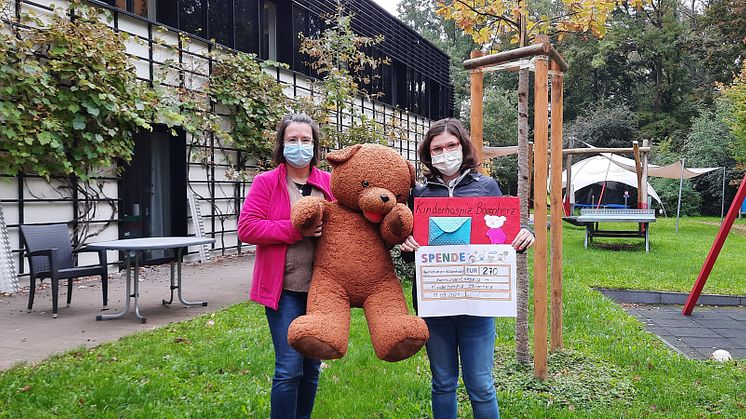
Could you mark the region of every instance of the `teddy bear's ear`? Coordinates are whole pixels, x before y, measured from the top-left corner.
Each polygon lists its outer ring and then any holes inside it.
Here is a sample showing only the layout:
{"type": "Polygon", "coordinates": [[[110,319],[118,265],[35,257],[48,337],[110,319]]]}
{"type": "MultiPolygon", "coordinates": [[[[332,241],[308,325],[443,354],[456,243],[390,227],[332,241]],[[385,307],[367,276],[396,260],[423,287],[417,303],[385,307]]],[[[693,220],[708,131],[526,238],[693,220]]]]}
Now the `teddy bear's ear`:
{"type": "Polygon", "coordinates": [[[362,146],[361,144],[356,144],[327,154],[327,159],[332,166],[332,167],[336,167],[350,159],[362,146]]]}
{"type": "Polygon", "coordinates": [[[409,171],[411,183],[410,181],[410,187],[412,187],[413,188],[416,184],[416,179],[415,168],[413,164],[408,160],[406,161],[409,171]]]}

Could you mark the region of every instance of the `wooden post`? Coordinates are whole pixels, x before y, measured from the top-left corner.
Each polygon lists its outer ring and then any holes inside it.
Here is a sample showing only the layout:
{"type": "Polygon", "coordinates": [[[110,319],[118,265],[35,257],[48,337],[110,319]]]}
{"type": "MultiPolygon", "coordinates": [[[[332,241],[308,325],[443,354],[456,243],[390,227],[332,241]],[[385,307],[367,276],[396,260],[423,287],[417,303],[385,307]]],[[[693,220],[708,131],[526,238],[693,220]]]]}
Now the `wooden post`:
{"type": "Polygon", "coordinates": [[[636,169],[637,181],[637,209],[642,208],[642,203],[645,202],[642,198],[642,174],[641,159],[640,154],[639,145],[637,141],[633,141],[633,151],[636,169]]]}
{"type": "Polygon", "coordinates": [[[529,197],[528,201],[529,209],[529,215],[533,208],[533,200],[532,196],[533,190],[533,176],[534,154],[534,146],[533,142],[528,142],[528,161],[527,163],[529,175],[528,173],[529,197]]]}
{"type": "Polygon", "coordinates": [[[551,224],[551,276],[550,299],[551,324],[550,335],[550,348],[552,352],[563,348],[562,336],[563,320],[563,262],[562,233],[564,208],[562,200],[562,160],[563,138],[563,74],[553,60],[549,66],[553,72],[551,80],[551,190],[551,210],[550,214],[551,224]]]}
{"type": "Polygon", "coordinates": [[[574,192],[572,184],[572,156],[568,154],[565,158],[566,182],[565,188],[566,198],[566,205],[567,207],[566,212],[568,216],[572,216],[572,209],[575,202],[574,192]]]}
{"type": "MultiPolygon", "coordinates": [[[[471,104],[470,127],[471,140],[475,147],[477,158],[479,162],[479,171],[483,172],[482,166],[483,160],[483,82],[484,76],[480,69],[471,70],[470,79],[471,77],[471,104]]],[[[480,51],[476,50],[471,52],[471,58],[478,58],[484,54],[480,51]]]]}
{"type": "MultiPolygon", "coordinates": [[[[641,163],[642,167],[642,171],[641,188],[638,192],[638,196],[640,196],[640,208],[647,208],[648,196],[648,192],[647,188],[648,182],[648,153],[646,152],[641,155],[642,162],[641,163]]],[[[649,140],[643,140],[643,147],[645,148],[649,147],[649,140]]]]}
{"type": "MultiPolygon", "coordinates": [[[[548,371],[547,360],[547,237],[547,188],[548,114],[548,59],[544,57],[537,57],[535,64],[534,99],[534,211],[536,243],[534,253],[534,367],[535,377],[541,380],[546,380],[548,371]]],[[[536,36],[535,43],[546,43],[546,36],[536,36]]]]}

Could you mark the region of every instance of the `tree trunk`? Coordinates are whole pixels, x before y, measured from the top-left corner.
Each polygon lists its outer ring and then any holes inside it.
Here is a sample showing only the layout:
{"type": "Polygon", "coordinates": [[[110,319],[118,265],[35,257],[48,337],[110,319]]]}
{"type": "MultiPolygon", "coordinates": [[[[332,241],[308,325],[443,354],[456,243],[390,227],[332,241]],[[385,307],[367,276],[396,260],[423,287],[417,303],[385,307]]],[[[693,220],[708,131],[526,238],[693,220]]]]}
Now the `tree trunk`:
{"type": "MultiPolygon", "coordinates": [[[[528,225],[529,216],[528,212],[529,184],[528,161],[528,110],[529,70],[523,69],[519,71],[518,96],[518,194],[520,202],[521,225],[528,225]]],[[[518,362],[527,365],[531,362],[529,347],[528,313],[529,289],[528,262],[527,253],[517,254],[517,289],[516,293],[517,301],[516,334],[516,357],[518,362]]]]}

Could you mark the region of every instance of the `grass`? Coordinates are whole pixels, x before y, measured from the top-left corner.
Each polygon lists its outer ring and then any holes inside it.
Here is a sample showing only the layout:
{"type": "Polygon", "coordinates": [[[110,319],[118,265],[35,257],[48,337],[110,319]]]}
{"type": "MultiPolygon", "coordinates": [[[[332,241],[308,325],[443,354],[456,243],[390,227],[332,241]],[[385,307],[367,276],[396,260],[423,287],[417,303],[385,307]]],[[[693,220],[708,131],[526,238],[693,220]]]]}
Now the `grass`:
{"type": "MultiPolygon", "coordinates": [[[[650,236],[651,252],[644,253],[644,241],[640,239],[597,238],[588,249],[583,249],[584,228],[564,224],[564,271],[566,277],[578,279],[592,286],[632,289],[689,292],[693,285],[717,234],[720,218],[684,218],[680,221],[679,232],[675,234],[675,219],[659,218],[656,223],[651,224],[650,236]]],[[[746,233],[733,230],[728,237],[703,291],[704,293],[746,295],[746,276],[744,270],[743,256],[746,252],[746,233]]],[[[615,227],[636,228],[632,225],[622,224],[615,227]]],[[[737,223],[743,227],[746,219],[737,223]]]]}
{"type": "MultiPolygon", "coordinates": [[[[746,363],[739,361],[722,364],[689,360],[669,351],[660,341],[620,307],[593,290],[591,286],[689,291],[718,227],[700,223],[701,219],[684,219],[677,237],[670,220],[659,220],[652,231],[652,250],[647,256],[641,248],[582,248],[582,230],[565,227],[564,343],[567,350],[550,358],[550,379],[544,384],[533,379],[531,372],[513,363],[514,319],[499,319],[495,374],[503,417],[598,417],[647,416],[692,417],[721,415],[727,417],[746,416],[746,363]]],[[[79,349],[30,367],[22,366],[0,373],[0,417],[268,417],[273,358],[271,344],[262,307],[255,304],[239,304],[222,311],[151,331],[136,334],[90,350],[79,349]]],[[[366,324],[359,310],[354,310],[349,352],[343,359],[324,363],[314,415],[320,418],[412,418],[429,416],[429,370],[424,351],[398,364],[376,360],[370,344],[366,324]]],[[[746,238],[735,234],[730,237],[704,291],[743,294],[746,290],[738,269],[746,238]]],[[[459,417],[471,417],[468,399],[460,389],[459,417]]]]}

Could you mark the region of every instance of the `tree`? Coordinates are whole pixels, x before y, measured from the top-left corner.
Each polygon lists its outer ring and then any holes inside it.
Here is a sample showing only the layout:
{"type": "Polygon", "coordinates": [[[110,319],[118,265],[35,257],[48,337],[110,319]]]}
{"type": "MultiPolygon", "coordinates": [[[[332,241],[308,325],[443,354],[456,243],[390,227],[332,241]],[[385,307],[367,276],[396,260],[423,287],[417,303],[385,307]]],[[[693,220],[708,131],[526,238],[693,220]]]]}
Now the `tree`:
{"type": "MultiPolygon", "coordinates": [[[[687,167],[724,167],[729,170],[726,181],[731,180],[740,181],[740,173],[732,170],[735,164],[734,155],[738,142],[731,132],[725,120],[725,116],[730,110],[729,104],[723,100],[716,102],[716,110],[705,109],[694,121],[690,132],[685,141],[684,152],[687,167]]],[[[693,187],[700,195],[702,200],[697,212],[708,215],[720,215],[721,209],[722,179],[722,169],[692,179],[693,187]]],[[[727,187],[725,196],[732,196],[735,192],[734,187],[727,187]]]]}
{"type": "Polygon", "coordinates": [[[740,74],[736,77],[731,85],[724,89],[724,93],[731,106],[726,116],[726,121],[730,127],[733,134],[737,141],[735,148],[735,158],[737,162],[742,164],[746,163],[746,63],[744,63],[740,74]]]}
{"type": "MultiPolygon", "coordinates": [[[[538,33],[546,33],[553,31],[561,38],[568,32],[589,32],[595,36],[602,37],[606,31],[606,22],[609,15],[617,6],[616,0],[566,0],[561,4],[546,2],[529,3],[525,0],[438,0],[437,13],[447,19],[453,21],[478,44],[494,51],[503,49],[511,41],[521,46],[527,45],[530,37],[538,33]]],[[[521,198],[521,223],[528,223],[528,92],[528,69],[519,70],[518,95],[518,193],[521,198]]],[[[528,342],[528,273],[527,256],[523,254],[518,256],[518,281],[517,285],[518,315],[516,322],[516,355],[519,362],[526,364],[530,362],[528,342]]],[[[631,7],[638,8],[643,6],[646,0],[633,0],[628,3],[631,7]]]]}
{"type": "Polygon", "coordinates": [[[639,140],[640,134],[638,128],[637,115],[624,105],[618,106],[601,102],[597,105],[591,105],[585,113],[577,117],[572,123],[568,124],[566,138],[575,140],[578,146],[587,143],[597,147],[632,147],[632,141],[639,140]]]}
{"type": "Polygon", "coordinates": [[[307,37],[300,33],[300,52],[308,56],[310,68],[317,72],[321,80],[314,83],[313,91],[318,94],[298,103],[298,107],[319,121],[325,147],[339,148],[358,143],[376,143],[385,144],[392,140],[400,140],[405,136],[394,120],[385,125],[362,112],[354,103],[359,94],[371,98],[377,98],[362,87],[372,84],[372,71],[387,60],[372,57],[365,51],[383,41],[383,36],[369,37],[361,36],[354,33],[351,26],[353,15],[347,13],[340,4],[335,13],[324,17],[324,30],[318,37],[307,37]],[[343,122],[348,116],[350,120],[349,125],[343,129],[343,122]],[[332,116],[336,120],[331,123],[332,116]]]}

